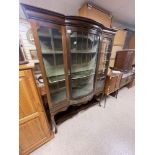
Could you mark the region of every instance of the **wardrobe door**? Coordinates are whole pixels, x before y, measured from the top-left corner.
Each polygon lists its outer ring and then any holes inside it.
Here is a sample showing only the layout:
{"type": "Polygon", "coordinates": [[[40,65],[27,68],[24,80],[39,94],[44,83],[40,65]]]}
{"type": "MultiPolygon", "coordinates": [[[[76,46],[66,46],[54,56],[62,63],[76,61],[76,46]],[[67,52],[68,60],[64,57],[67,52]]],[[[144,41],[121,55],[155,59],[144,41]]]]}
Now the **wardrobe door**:
{"type": "Polygon", "coordinates": [[[81,29],[80,28],[78,29],[75,28],[71,30],[67,30],[68,34],[69,42],[70,64],[70,68],[71,72],[70,76],[71,82],[71,98],[79,98],[87,95],[93,92],[94,90],[94,82],[96,70],[96,65],[99,48],[100,37],[99,34],[91,33],[90,31],[81,29]]]}

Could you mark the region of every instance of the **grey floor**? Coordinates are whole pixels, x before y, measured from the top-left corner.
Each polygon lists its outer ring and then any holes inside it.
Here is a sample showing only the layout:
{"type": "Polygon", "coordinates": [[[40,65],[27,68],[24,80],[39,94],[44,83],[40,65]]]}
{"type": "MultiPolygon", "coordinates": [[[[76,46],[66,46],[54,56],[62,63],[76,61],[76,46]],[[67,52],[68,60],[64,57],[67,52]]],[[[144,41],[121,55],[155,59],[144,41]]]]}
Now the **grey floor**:
{"type": "MultiPolygon", "coordinates": [[[[129,89],[125,88],[121,89],[118,95],[118,100],[112,97],[108,97],[107,102],[106,108],[100,107],[96,105],[84,111],[80,112],[72,118],[66,121],[58,126],[58,134],[56,134],[54,139],[44,145],[32,153],[30,155],[134,155],[135,150],[134,149],[134,136],[135,132],[134,125],[134,102],[135,92],[134,87],[129,89]]],[[[103,106],[103,101],[102,104],[103,106]]]]}

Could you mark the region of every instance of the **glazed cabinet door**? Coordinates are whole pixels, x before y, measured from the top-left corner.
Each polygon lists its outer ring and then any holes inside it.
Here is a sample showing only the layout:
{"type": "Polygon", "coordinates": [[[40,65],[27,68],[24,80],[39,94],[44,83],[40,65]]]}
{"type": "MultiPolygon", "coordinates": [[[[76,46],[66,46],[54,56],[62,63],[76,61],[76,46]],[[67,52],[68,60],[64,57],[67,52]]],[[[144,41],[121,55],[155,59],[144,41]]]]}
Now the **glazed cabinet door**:
{"type": "Polygon", "coordinates": [[[73,98],[73,99],[82,97],[92,93],[94,90],[94,82],[96,70],[96,64],[98,55],[100,39],[100,35],[87,30],[82,30],[75,28],[69,28],[67,29],[67,33],[69,40],[69,51],[70,63],[70,67],[71,93],[71,98],[73,98]]]}
{"type": "Polygon", "coordinates": [[[31,69],[27,70],[24,70],[20,71],[19,84],[19,134],[20,150],[21,154],[27,154],[31,152],[38,147],[50,139],[51,139],[51,131],[50,131],[46,116],[43,109],[37,90],[33,76],[31,69]]]}
{"type": "Polygon", "coordinates": [[[64,56],[63,41],[62,26],[54,25],[50,25],[49,23],[47,27],[46,24],[42,25],[40,24],[37,30],[37,34],[40,50],[38,50],[40,56],[38,57],[43,61],[39,61],[41,62],[41,68],[43,68],[44,72],[44,78],[46,78],[46,79],[48,90],[49,97],[54,106],[59,106],[60,103],[66,102],[67,99],[66,84],[65,68],[64,61],[64,56]]]}
{"type": "Polygon", "coordinates": [[[103,34],[101,44],[101,49],[99,58],[99,62],[97,74],[96,87],[96,91],[102,91],[104,87],[106,73],[108,68],[110,56],[111,54],[112,42],[112,38],[105,34],[103,34]]]}

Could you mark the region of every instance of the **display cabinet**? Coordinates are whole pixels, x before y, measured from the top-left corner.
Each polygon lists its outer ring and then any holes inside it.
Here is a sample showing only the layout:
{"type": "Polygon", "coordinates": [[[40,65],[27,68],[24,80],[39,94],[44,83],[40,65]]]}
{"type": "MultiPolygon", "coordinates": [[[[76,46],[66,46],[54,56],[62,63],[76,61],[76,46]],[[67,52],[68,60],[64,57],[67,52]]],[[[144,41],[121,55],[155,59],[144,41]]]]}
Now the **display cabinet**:
{"type": "Polygon", "coordinates": [[[115,31],[111,29],[105,27],[101,24],[95,21],[83,17],[73,16],[65,16],[61,14],[46,10],[22,4],[23,10],[31,24],[32,30],[37,51],[41,70],[43,76],[43,80],[45,85],[52,123],[55,125],[54,119],[54,115],[59,112],[67,109],[71,105],[79,105],[83,103],[86,103],[93,98],[96,93],[103,93],[104,87],[104,81],[108,66],[112,44],[115,31]]]}
{"type": "Polygon", "coordinates": [[[96,81],[96,85],[95,92],[97,93],[103,91],[103,90],[105,83],[105,78],[108,70],[110,57],[111,56],[112,44],[113,40],[114,32],[107,31],[103,30],[102,37],[101,45],[101,49],[98,62],[97,77],[96,81]]]}

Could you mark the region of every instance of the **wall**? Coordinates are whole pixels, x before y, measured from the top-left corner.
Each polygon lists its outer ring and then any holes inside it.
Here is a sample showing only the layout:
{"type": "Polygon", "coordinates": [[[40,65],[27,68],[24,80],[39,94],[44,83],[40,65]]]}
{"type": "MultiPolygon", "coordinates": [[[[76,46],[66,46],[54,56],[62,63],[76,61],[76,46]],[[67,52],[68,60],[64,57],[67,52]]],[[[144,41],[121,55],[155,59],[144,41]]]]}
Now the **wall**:
{"type": "Polygon", "coordinates": [[[36,50],[36,49],[35,45],[29,42],[27,38],[27,33],[31,28],[30,23],[28,22],[24,19],[20,19],[19,22],[19,35],[20,35],[19,37],[23,46],[24,51],[27,59],[28,60],[31,62],[36,62],[38,61],[33,61],[30,53],[30,50],[36,50]]]}

